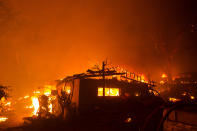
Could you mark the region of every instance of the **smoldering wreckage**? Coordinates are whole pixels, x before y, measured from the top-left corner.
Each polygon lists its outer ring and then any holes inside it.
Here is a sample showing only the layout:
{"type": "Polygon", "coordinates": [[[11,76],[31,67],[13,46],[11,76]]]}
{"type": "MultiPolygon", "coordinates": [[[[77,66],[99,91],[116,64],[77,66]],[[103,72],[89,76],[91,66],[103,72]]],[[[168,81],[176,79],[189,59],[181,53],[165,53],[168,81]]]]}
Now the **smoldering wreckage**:
{"type": "MultiPolygon", "coordinates": [[[[197,130],[197,125],[196,121],[197,115],[195,111],[196,109],[196,102],[197,90],[195,89],[197,84],[197,78],[195,73],[185,73],[172,80],[167,77],[169,76],[163,73],[160,83],[156,83],[143,75],[131,73],[119,67],[114,67],[107,64],[107,62],[103,62],[101,66],[96,66],[92,69],[88,69],[86,73],[76,74],[72,76],[68,76],[60,80],[56,80],[52,85],[46,85],[35,90],[31,95],[27,95],[16,100],[25,103],[24,110],[31,110],[31,116],[23,118],[24,124],[21,126],[7,128],[3,130],[15,131],[22,130],[137,130],[135,131],[142,130],[142,131],[151,130],[161,131],[162,130],[169,131],[181,129],[186,130],[197,130]],[[25,101],[32,101],[29,103],[23,101],[25,101]]],[[[12,110],[12,103],[8,99],[2,98],[1,103],[8,111],[12,110]]],[[[5,115],[0,117],[1,125],[10,119],[5,115]]]]}

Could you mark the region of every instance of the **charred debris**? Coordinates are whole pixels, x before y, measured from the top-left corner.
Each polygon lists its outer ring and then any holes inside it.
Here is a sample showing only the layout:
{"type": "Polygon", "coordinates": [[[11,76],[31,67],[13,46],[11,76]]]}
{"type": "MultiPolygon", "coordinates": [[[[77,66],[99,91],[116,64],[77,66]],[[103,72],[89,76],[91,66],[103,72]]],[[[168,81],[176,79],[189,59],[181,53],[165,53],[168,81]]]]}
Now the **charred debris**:
{"type": "Polygon", "coordinates": [[[163,78],[163,79],[160,83],[160,85],[158,85],[157,89],[159,88],[163,89],[162,96],[166,101],[177,102],[194,103],[196,103],[197,89],[196,90],[197,84],[197,73],[195,72],[187,72],[185,73],[181,73],[172,79],[168,78],[167,76],[163,78]]]}

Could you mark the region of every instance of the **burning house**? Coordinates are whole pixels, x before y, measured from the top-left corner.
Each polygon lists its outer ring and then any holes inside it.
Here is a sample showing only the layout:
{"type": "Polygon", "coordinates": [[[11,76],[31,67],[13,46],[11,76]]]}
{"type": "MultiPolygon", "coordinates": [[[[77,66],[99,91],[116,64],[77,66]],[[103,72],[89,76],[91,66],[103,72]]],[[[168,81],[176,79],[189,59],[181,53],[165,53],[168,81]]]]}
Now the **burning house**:
{"type": "Polygon", "coordinates": [[[119,109],[121,104],[123,104],[125,101],[132,100],[135,104],[131,106],[134,106],[140,98],[144,102],[148,100],[147,98],[153,97],[158,94],[152,87],[154,86],[154,82],[152,81],[147,82],[143,76],[136,75],[135,73],[129,73],[125,71],[120,71],[114,68],[108,68],[106,64],[103,61],[102,69],[97,68],[96,70],[89,70],[85,73],[73,75],[74,76],[69,76],[63,79],[58,81],[57,87],[57,91],[59,99],[60,104],[62,108],[62,115],[66,116],[67,112],[67,107],[71,107],[77,114],[82,114],[87,111],[89,112],[97,110],[105,110],[109,109],[110,111],[114,108],[115,109],[119,109]]]}

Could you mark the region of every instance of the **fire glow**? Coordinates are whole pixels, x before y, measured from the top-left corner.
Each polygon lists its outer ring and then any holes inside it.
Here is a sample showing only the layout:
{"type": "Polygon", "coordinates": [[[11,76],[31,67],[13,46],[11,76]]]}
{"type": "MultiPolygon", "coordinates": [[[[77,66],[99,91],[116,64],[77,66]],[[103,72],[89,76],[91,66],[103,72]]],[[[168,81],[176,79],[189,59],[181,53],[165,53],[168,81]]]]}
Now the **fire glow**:
{"type": "MultiPolygon", "coordinates": [[[[105,91],[104,95],[107,96],[119,96],[120,95],[119,92],[119,88],[104,88],[104,92],[105,91]]],[[[96,95],[100,96],[103,96],[103,88],[101,87],[99,87],[98,90],[98,94],[96,95]]]]}
{"type": "Polygon", "coordinates": [[[170,96],[169,101],[172,102],[177,102],[181,100],[176,98],[171,98],[170,96]]]}
{"type": "Polygon", "coordinates": [[[33,114],[33,115],[37,116],[38,115],[39,105],[39,101],[37,97],[32,97],[32,104],[34,109],[33,114]]]}
{"type": "Polygon", "coordinates": [[[4,122],[8,120],[8,118],[6,117],[0,117],[0,122],[4,122]]]}
{"type": "MultiPolygon", "coordinates": [[[[49,108],[48,112],[51,113],[52,113],[52,110],[53,106],[52,101],[56,99],[56,97],[51,95],[52,89],[55,89],[55,87],[51,85],[46,85],[39,91],[37,90],[33,91],[33,95],[34,94],[31,98],[31,103],[33,103],[29,106],[26,106],[26,108],[32,109],[33,107],[33,113],[32,111],[33,116],[38,116],[41,104],[40,106],[40,102],[39,104],[41,98],[39,98],[43,95],[47,97],[48,97],[48,110],[49,108]]],[[[70,90],[66,91],[70,93],[70,90]]]]}
{"type": "Polygon", "coordinates": [[[167,78],[167,76],[164,72],[164,75],[163,73],[161,77],[163,78],[167,78]]]}

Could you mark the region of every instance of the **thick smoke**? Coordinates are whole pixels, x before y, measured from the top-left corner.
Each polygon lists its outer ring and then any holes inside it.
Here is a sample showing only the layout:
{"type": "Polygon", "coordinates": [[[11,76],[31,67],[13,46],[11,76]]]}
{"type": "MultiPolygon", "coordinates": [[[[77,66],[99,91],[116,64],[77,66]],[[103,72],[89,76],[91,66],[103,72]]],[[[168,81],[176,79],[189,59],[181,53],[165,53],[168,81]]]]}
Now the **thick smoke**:
{"type": "Polygon", "coordinates": [[[171,1],[149,1],[145,0],[141,1],[121,0],[87,0],[83,1],[47,0],[8,0],[6,3],[0,2],[0,12],[1,34],[0,43],[1,60],[0,69],[0,82],[12,86],[17,93],[23,93],[49,81],[76,73],[82,72],[96,63],[106,59],[110,60],[113,64],[122,66],[134,71],[150,75],[153,79],[157,79],[162,72],[169,72],[175,74],[179,72],[191,71],[195,71],[196,64],[194,60],[196,57],[196,47],[194,46],[196,33],[194,30],[196,21],[196,10],[193,1],[184,2],[179,0],[171,1]]]}

